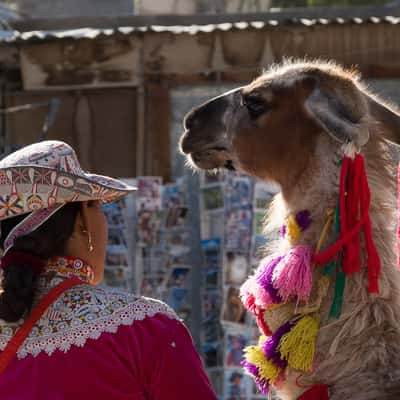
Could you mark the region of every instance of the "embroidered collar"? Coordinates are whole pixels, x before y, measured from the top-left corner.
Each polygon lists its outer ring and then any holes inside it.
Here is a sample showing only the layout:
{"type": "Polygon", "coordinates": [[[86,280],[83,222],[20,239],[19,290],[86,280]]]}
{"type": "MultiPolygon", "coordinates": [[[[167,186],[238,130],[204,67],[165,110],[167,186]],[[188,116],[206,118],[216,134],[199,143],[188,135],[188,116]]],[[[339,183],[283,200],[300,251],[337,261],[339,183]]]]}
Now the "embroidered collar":
{"type": "MultiPolygon", "coordinates": [[[[19,359],[31,355],[35,356],[42,352],[51,355],[56,349],[67,353],[73,345],[83,347],[88,339],[98,340],[104,332],[115,333],[122,324],[127,326],[157,314],[163,314],[172,319],[178,319],[176,313],[167,305],[159,301],[136,296],[133,294],[86,284],[83,284],[70,289],[54,302],[36,324],[29,336],[19,350],[17,355],[19,359]]],[[[72,276],[76,276],[86,282],[90,282],[93,276],[93,268],[82,260],[70,257],[57,257],[50,260],[45,270],[38,278],[36,293],[37,300],[41,298],[53,287],[62,281],[72,276]]],[[[0,351],[2,351],[23,321],[8,323],[0,320],[0,351]]]]}
{"type": "Polygon", "coordinates": [[[50,273],[55,271],[57,277],[64,278],[77,277],[86,283],[90,283],[93,282],[94,276],[94,271],[92,266],[88,263],[81,259],[68,256],[64,256],[60,257],[55,257],[49,260],[48,264],[45,269],[44,275],[51,276],[52,279],[55,275],[50,273]]]}

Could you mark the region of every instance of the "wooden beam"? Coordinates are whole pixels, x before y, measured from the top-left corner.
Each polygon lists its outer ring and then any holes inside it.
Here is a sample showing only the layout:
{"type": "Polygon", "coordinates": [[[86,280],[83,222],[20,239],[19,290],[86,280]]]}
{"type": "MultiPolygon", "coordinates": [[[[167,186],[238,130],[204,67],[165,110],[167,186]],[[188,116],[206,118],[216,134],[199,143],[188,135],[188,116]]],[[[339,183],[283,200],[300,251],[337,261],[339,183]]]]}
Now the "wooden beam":
{"type": "Polygon", "coordinates": [[[364,78],[368,78],[385,79],[394,78],[398,79],[400,76],[400,63],[391,63],[389,62],[384,64],[371,64],[363,66],[360,66],[360,70],[364,78]]]}
{"type": "Polygon", "coordinates": [[[257,67],[257,68],[238,70],[232,70],[224,72],[211,72],[206,74],[202,73],[186,74],[146,74],[146,81],[152,84],[167,84],[171,88],[187,85],[208,85],[216,83],[220,84],[223,83],[244,83],[249,82],[256,78],[261,73],[261,69],[257,67]]]}
{"type": "Polygon", "coordinates": [[[150,83],[146,85],[146,120],[147,130],[146,135],[147,139],[146,146],[147,167],[145,172],[149,175],[163,176],[164,182],[170,181],[171,177],[170,144],[170,108],[169,87],[163,84],[150,83]]]}

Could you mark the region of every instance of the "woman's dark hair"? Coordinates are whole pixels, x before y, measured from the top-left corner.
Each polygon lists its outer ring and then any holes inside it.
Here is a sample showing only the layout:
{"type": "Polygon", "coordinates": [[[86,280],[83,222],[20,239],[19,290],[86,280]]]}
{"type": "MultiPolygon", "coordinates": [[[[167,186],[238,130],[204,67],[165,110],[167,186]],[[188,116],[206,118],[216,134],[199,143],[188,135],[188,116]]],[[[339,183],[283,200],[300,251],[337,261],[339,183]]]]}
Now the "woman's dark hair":
{"type": "MultiPolygon", "coordinates": [[[[66,205],[59,210],[36,230],[28,235],[17,238],[16,242],[13,248],[14,250],[31,254],[41,258],[45,261],[52,257],[65,254],[67,243],[73,232],[75,221],[81,206],[81,202],[73,202],[66,205]]],[[[14,322],[19,320],[26,312],[30,312],[34,298],[36,282],[36,276],[31,266],[18,264],[8,266],[3,272],[3,276],[1,284],[2,292],[0,295],[0,318],[8,322],[14,322]]],[[[1,221],[1,231],[0,242],[2,247],[6,237],[11,230],[27,216],[23,215],[1,221]]]]}

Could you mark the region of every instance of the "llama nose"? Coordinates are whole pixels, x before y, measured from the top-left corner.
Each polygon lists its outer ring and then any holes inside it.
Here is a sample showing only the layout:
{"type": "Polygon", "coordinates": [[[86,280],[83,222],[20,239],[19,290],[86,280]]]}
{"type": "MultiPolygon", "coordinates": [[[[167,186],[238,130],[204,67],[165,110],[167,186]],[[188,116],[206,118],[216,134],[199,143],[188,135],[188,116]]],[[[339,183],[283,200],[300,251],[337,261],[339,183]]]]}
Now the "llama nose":
{"type": "Polygon", "coordinates": [[[180,148],[181,152],[185,154],[189,154],[195,151],[196,147],[194,143],[190,141],[189,134],[190,134],[187,130],[184,135],[182,137],[180,143],[180,148]]]}
{"type": "Polygon", "coordinates": [[[184,119],[184,126],[185,130],[189,131],[189,130],[193,129],[193,128],[195,124],[195,110],[192,110],[192,111],[188,113],[184,119]]]}

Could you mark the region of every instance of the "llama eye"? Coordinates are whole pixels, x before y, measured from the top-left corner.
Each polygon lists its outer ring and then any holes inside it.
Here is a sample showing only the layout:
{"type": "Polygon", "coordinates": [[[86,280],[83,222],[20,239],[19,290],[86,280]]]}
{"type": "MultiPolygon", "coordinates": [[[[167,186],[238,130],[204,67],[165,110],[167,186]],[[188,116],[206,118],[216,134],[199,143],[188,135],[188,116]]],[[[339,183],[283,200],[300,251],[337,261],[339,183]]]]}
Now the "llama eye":
{"type": "Polygon", "coordinates": [[[268,107],[264,100],[259,97],[252,96],[248,96],[248,97],[243,98],[243,103],[246,107],[248,111],[249,115],[251,119],[256,119],[258,118],[268,110],[268,107]]]}

